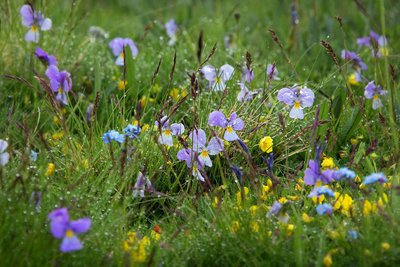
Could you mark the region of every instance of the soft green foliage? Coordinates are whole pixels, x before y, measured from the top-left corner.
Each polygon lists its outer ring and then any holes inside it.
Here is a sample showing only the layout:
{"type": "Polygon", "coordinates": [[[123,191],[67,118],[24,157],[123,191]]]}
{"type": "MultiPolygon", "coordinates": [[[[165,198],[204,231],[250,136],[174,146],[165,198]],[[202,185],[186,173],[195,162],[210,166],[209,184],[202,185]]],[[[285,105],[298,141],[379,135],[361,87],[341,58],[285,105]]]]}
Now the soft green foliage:
{"type": "Polygon", "coordinates": [[[398,180],[400,107],[398,77],[392,77],[388,64],[393,65],[397,76],[399,68],[399,23],[400,9],[397,1],[278,1],[205,1],[183,0],[179,1],[79,0],[34,1],[37,8],[53,21],[53,30],[41,34],[39,46],[57,57],[59,68],[71,72],[74,89],[68,95],[69,105],[64,108],[54,107],[35,74],[45,79],[45,66],[32,55],[37,45],[24,41],[26,28],[21,25],[19,11],[24,1],[5,0],[0,2],[0,138],[9,142],[10,163],[0,169],[0,266],[129,266],[133,265],[166,266],[322,266],[326,255],[331,255],[334,266],[393,266],[400,261],[399,225],[400,221],[398,180]],[[235,110],[245,122],[245,130],[239,133],[249,149],[251,157],[235,142],[228,145],[227,152],[213,157],[213,167],[206,170],[212,186],[205,188],[194,178],[184,163],[177,160],[175,155],[183,146],[174,138],[175,147],[167,148],[157,143],[159,132],[154,123],[164,113],[171,116],[171,122],[182,122],[187,129],[202,128],[212,137],[207,121],[209,113],[218,108],[228,115],[235,110]],[[348,211],[338,208],[332,216],[319,216],[315,211],[316,203],[307,196],[311,189],[300,182],[309,161],[315,156],[314,141],[327,139],[325,155],[333,158],[336,166],[348,166],[362,178],[373,172],[383,172],[392,180],[388,183],[360,189],[360,182],[336,183],[331,188],[342,196],[348,194],[354,202],[348,211]],[[60,242],[50,235],[47,214],[57,207],[68,207],[72,218],[91,217],[93,225],[89,232],[78,237],[85,243],[82,250],[67,254],[58,251],[60,242]],[[305,109],[305,120],[293,120],[276,97],[278,90],[297,83],[314,89],[316,97],[313,107],[305,109]],[[210,91],[198,71],[202,65],[197,59],[198,35],[203,31],[202,61],[211,56],[207,63],[217,67],[227,63],[235,67],[234,78],[228,82],[227,94],[210,91]],[[137,119],[150,127],[126,148],[128,158],[124,159],[124,145],[105,145],[100,137],[109,129],[120,130],[137,119]],[[124,79],[123,68],[116,66],[107,42],[116,37],[128,37],[134,40],[140,52],[133,60],[128,49],[126,59],[126,89],[119,91],[117,82],[124,79]],[[160,240],[151,239],[143,263],[131,261],[132,255],[123,251],[123,244],[132,230],[150,238],[156,225],[161,227],[160,240]],[[262,88],[260,96],[249,103],[239,103],[236,99],[247,50],[251,54],[255,75],[250,89],[262,88]],[[371,29],[389,38],[389,56],[374,60],[369,49],[357,47],[356,38],[367,35],[371,29]],[[347,78],[352,72],[351,66],[339,58],[342,49],[356,51],[369,66],[360,85],[349,85],[347,78]],[[371,101],[364,98],[364,87],[371,79],[390,92],[382,100],[385,107],[373,111],[371,101]],[[274,175],[279,183],[272,186],[268,175],[259,142],[265,136],[273,137],[274,175]],[[147,194],[144,198],[133,198],[132,193],[139,170],[144,170],[159,193],[147,194]],[[287,208],[291,220],[286,224],[266,215],[274,202],[283,197],[292,201],[287,208]],[[164,24],[173,17],[179,26],[177,45],[168,47],[164,24]],[[100,26],[109,33],[109,39],[92,41],[87,33],[90,26],[100,26]],[[267,83],[266,65],[276,63],[281,80],[267,83]],[[340,70],[321,43],[321,39],[328,41],[342,64],[340,70]],[[189,75],[197,74],[200,90],[193,102],[189,75]],[[181,104],[169,96],[174,87],[187,93],[187,99],[181,104]],[[86,108],[94,102],[98,99],[93,123],[86,123],[86,108]],[[291,25],[291,5],[297,2],[299,25],[291,25]],[[228,51],[224,46],[224,36],[232,36],[235,49],[228,51]],[[367,199],[376,207],[367,217],[362,210],[367,199]],[[243,178],[236,177],[230,168],[231,163],[242,168],[243,178]],[[313,124],[317,106],[319,110],[319,124],[312,137],[313,124]],[[36,162],[29,162],[30,148],[40,153],[36,162]],[[350,229],[358,231],[358,240],[350,240],[347,234],[350,229]],[[279,38],[282,49],[274,42],[268,29],[273,30],[279,38]],[[56,171],[51,175],[46,175],[48,163],[54,163],[56,171]],[[40,209],[34,208],[38,191],[41,195],[40,209]],[[304,222],[303,212],[314,218],[311,222],[304,222]],[[175,70],[170,80],[175,54],[175,70]],[[390,249],[381,246],[383,242],[390,244],[390,249]],[[335,17],[341,16],[343,28],[335,17]],[[278,113],[282,115],[285,127],[281,123],[278,113]],[[355,3],[360,2],[367,14],[355,3]],[[211,53],[214,43],[218,49],[211,53]]]}

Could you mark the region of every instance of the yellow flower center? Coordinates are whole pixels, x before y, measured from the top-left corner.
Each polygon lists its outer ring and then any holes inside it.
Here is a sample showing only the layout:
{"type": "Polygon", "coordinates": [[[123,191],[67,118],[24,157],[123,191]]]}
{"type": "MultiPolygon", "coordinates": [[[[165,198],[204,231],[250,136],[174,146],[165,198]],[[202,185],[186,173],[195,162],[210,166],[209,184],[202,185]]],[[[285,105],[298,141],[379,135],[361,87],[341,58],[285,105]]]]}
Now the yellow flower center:
{"type": "Polygon", "coordinates": [[[171,130],[167,129],[164,131],[164,134],[168,136],[171,135],[171,130]]]}
{"type": "Polygon", "coordinates": [[[124,59],[125,55],[124,57],[124,52],[121,52],[119,56],[120,58],[124,59]]]}
{"type": "Polygon", "coordinates": [[[201,157],[207,157],[208,155],[208,151],[206,150],[202,150],[201,153],[201,157]]]}
{"type": "Polygon", "coordinates": [[[299,108],[301,107],[300,102],[297,102],[297,100],[294,104],[294,108],[298,109],[299,108]]]}
{"type": "Polygon", "coordinates": [[[220,81],[222,81],[220,77],[216,77],[215,79],[215,83],[217,83],[218,84],[222,82],[220,81]]]}
{"type": "Polygon", "coordinates": [[[67,230],[65,234],[67,238],[70,238],[74,235],[72,230],[68,229],[70,230],[67,230]]]}
{"type": "Polygon", "coordinates": [[[58,89],[58,93],[61,94],[63,93],[63,89],[61,87],[58,89]]]}
{"type": "Polygon", "coordinates": [[[233,132],[233,128],[230,126],[229,125],[226,129],[226,130],[228,133],[232,133],[233,132]]]}
{"type": "Polygon", "coordinates": [[[35,25],[34,24],[31,28],[31,29],[33,32],[37,32],[38,31],[38,27],[35,25]]]}
{"type": "Polygon", "coordinates": [[[373,98],[373,100],[378,100],[379,99],[379,95],[374,95],[373,98]]]}

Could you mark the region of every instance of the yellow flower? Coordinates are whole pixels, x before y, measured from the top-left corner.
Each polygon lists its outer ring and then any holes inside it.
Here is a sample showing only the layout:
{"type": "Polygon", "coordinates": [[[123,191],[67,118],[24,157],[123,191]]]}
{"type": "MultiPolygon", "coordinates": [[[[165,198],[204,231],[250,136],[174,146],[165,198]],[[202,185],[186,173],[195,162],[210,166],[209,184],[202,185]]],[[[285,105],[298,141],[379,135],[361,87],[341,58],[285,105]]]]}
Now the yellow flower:
{"type": "Polygon", "coordinates": [[[296,183],[295,188],[296,191],[302,191],[302,186],[298,183],[296,183]]]}
{"type": "Polygon", "coordinates": [[[154,84],[151,90],[152,93],[159,93],[161,90],[161,86],[160,88],[159,84],[154,84]]]}
{"type": "Polygon", "coordinates": [[[179,100],[180,98],[179,90],[178,88],[174,88],[170,91],[170,95],[175,102],[179,100]]]}
{"type": "Polygon", "coordinates": [[[59,125],[60,123],[60,118],[58,116],[54,116],[53,119],[53,121],[55,125],[59,125]]]}
{"type": "Polygon", "coordinates": [[[312,197],[312,201],[317,204],[321,204],[325,199],[325,195],[319,195],[321,196],[316,196],[312,197]]]}
{"type": "Polygon", "coordinates": [[[55,165],[53,163],[49,163],[47,168],[46,173],[45,175],[48,176],[50,176],[54,174],[55,170],[55,165]]]}
{"type": "Polygon", "coordinates": [[[381,242],[381,247],[383,251],[386,251],[390,249],[390,247],[391,247],[389,243],[385,242],[383,242],[382,244],[381,242]]]}
{"type": "Polygon", "coordinates": [[[382,47],[379,49],[382,56],[385,57],[389,55],[389,51],[387,47],[382,47]]]}
{"type": "Polygon", "coordinates": [[[321,167],[324,169],[331,169],[335,167],[335,165],[332,158],[330,157],[324,157],[322,163],[321,162],[321,167]]]}
{"type": "Polygon", "coordinates": [[[361,182],[361,178],[357,175],[354,180],[356,183],[360,183],[361,182]]]}
{"type": "Polygon", "coordinates": [[[313,221],[313,218],[308,215],[309,214],[303,213],[302,216],[303,221],[306,223],[311,223],[309,222],[313,221]]]}
{"type": "Polygon", "coordinates": [[[117,86],[120,91],[122,91],[126,89],[126,84],[127,86],[128,82],[123,80],[119,80],[117,86]]]}
{"type": "Polygon", "coordinates": [[[212,205],[215,209],[217,207],[219,202],[218,197],[214,197],[214,199],[212,203],[212,205]]]}
{"type": "Polygon", "coordinates": [[[150,235],[151,237],[151,239],[155,240],[153,241],[158,241],[160,239],[161,235],[155,231],[152,231],[150,235]]]}
{"type": "Polygon", "coordinates": [[[286,230],[286,234],[289,236],[291,236],[293,233],[295,226],[292,224],[288,224],[286,230]]]}
{"type": "Polygon", "coordinates": [[[281,204],[283,204],[287,202],[288,201],[287,198],[283,197],[282,196],[279,200],[278,198],[278,202],[281,204]]]}
{"type": "Polygon", "coordinates": [[[240,223],[237,221],[233,221],[231,225],[230,230],[232,233],[237,233],[240,228],[240,223]]]}
{"type": "Polygon", "coordinates": [[[142,127],[142,132],[145,132],[150,129],[150,125],[148,124],[144,124],[142,127]]]}
{"type": "Polygon", "coordinates": [[[325,267],[330,267],[332,264],[332,259],[331,254],[328,253],[324,258],[323,261],[325,267]]]}
{"type": "Polygon", "coordinates": [[[57,132],[52,135],[52,139],[56,141],[58,141],[64,136],[64,132],[62,131],[58,132],[57,132]]]}
{"type": "Polygon", "coordinates": [[[264,152],[271,153],[273,150],[273,140],[270,136],[266,136],[260,140],[259,145],[260,149],[264,152]]]}
{"type": "Polygon", "coordinates": [[[370,201],[369,200],[365,200],[364,202],[363,209],[363,214],[364,216],[368,216],[372,211],[372,205],[370,201]]]}
{"type": "Polygon", "coordinates": [[[359,82],[357,78],[357,74],[355,73],[353,73],[349,75],[348,78],[348,83],[351,85],[359,85],[359,82]]]}
{"type": "Polygon", "coordinates": [[[258,233],[259,231],[259,225],[256,221],[252,221],[254,222],[251,222],[250,226],[252,231],[255,233],[258,233]]]}
{"type": "Polygon", "coordinates": [[[249,209],[252,216],[256,216],[257,214],[258,206],[256,205],[252,205],[249,209]]]}
{"type": "Polygon", "coordinates": [[[335,230],[332,230],[328,232],[328,236],[333,240],[338,238],[340,237],[340,233],[339,232],[335,230]]]}
{"type": "MultiPolygon", "coordinates": [[[[238,206],[240,206],[242,201],[242,194],[241,190],[236,193],[237,202],[238,206]]],[[[244,193],[244,197],[246,198],[249,192],[249,189],[246,187],[243,188],[244,193]]]]}

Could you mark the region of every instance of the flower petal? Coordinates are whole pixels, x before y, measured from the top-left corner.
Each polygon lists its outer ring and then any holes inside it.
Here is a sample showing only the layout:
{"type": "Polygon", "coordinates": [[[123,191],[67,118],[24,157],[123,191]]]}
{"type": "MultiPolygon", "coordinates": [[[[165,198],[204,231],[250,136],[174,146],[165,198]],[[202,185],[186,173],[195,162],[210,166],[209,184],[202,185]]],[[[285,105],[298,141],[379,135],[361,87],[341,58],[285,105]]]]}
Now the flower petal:
{"type": "Polygon", "coordinates": [[[70,222],[70,226],[74,233],[79,234],[86,232],[90,229],[91,225],[91,219],[87,218],[83,218],[81,219],[80,219],[70,222]]]}
{"type": "Polygon", "coordinates": [[[214,111],[209,114],[208,124],[211,126],[218,126],[224,128],[228,125],[228,121],[223,113],[219,111],[214,111]]]}
{"type": "Polygon", "coordinates": [[[303,108],[306,107],[311,107],[313,104],[315,96],[313,91],[310,89],[306,88],[302,88],[301,90],[300,88],[300,99],[301,105],[303,108]]]}
{"type": "Polygon", "coordinates": [[[172,135],[176,135],[180,136],[184,133],[185,129],[184,125],[181,123],[173,123],[173,125],[172,123],[170,127],[171,129],[172,135]]]}
{"type": "Polygon", "coordinates": [[[302,108],[298,107],[293,107],[290,112],[289,115],[291,118],[298,119],[302,119],[304,118],[304,114],[302,108]]]}
{"type": "Polygon", "coordinates": [[[296,98],[296,94],[295,93],[292,89],[288,88],[283,88],[279,90],[278,93],[277,99],[282,102],[288,105],[293,105],[296,98]]]}
{"type": "Polygon", "coordinates": [[[79,250],[83,248],[83,246],[81,242],[76,236],[76,235],[71,236],[73,237],[64,237],[61,244],[60,249],[61,252],[70,252],[79,250]]]}
{"type": "Polygon", "coordinates": [[[201,69],[201,73],[203,73],[205,79],[211,82],[213,82],[215,80],[216,76],[216,71],[214,67],[210,65],[206,65],[201,69]]]}
{"type": "Polygon", "coordinates": [[[34,31],[31,29],[26,33],[25,38],[25,39],[27,42],[31,42],[38,43],[39,41],[39,31],[34,31]]]}
{"type": "Polygon", "coordinates": [[[0,154],[0,164],[1,166],[5,166],[9,161],[9,153],[5,152],[5,153],[0,154]]]}
{"type": "Polygon", "coordinates": [[[41,25],[39,25],[41,28],[41,30],[46,31],[51,29],[52,27],[52,23],[51,19],[47,18],[45,19],[44,19],[41,25]]]}
{"type": "Polygon", "coordinates": [[[214,138],[211,138],[208,144],[207,149],[209,154],[212,155],[216,155],[224,150],[224,147],[223,140],[217,137],[212,137],[214,138]]]}
{"type": "Polygon", "coordinates": [[[225,82],[231,79],[232,75],[233,75],[234,69],[231,65],[227,64],[221,66],[219,70],[219,76],[223,82],[225,82]]]}
{"type": "Polygon", "coordinates": [[[29,27],[33,26],[34,22],[34,13],[31,6],[29,5],[23,5],[20,10],[20,14],[22,18],[22,24],[27,27],[29,27]]]}

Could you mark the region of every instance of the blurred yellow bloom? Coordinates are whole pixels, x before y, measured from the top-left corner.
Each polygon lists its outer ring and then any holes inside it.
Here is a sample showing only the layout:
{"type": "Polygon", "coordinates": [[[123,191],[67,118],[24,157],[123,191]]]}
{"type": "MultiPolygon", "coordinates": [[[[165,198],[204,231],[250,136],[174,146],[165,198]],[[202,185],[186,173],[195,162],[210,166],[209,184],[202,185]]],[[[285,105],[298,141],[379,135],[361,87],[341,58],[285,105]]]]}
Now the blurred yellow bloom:
{"type": "Polygon", "coordinates": [[[321,162],[321,167],[324,169],[331,169],[335,167],[335,165],[333,159],[330,157],[324,157],[322,163],[321,162]]]}
{"type": "Polygon", "coordinates": [[[321,204],[325,199],[325,195],[319,195],[321,196],[316,196],[312,197],[312,201],[317,204],[321,204]]]}
{"type": "Polygon", "coordinates": [[[214,197],[214,199],[212,203],[212,205],[215,209],[217,207],[219,202],[218,197],[214,197]]]}
{"type": "Polygon", "coordinates": [[[159,84],[154,84],[151,90],[152,93],[159,93],[161,90],[161,88],[159,84]]]}
{"type": "Polygon", "coordinates": [[[144,124],[142,127],[142,132],[145,132],[149,130],[150,129],[150,125],[148,124],[144,124]]]}
{"type": "Polygon", "coordinates": [[[174,88],[170,91],[170,95],[175,102],[179,100],[180,98],[179,90],[178,88],[174,88]]]}
{"type": "Polygon", "coordinates": [[[302,219],[305,223],[309,223],[313,221],[313,218],[308,215],[309,214],[303,213],[302,214],[302,219]]]}
{"type": "Polygon", "coordinates": [[[287,202],[288,201],[287,198],[283,197],[282,197],[278,199],[278,202],[281,204],[283,204],[287,202]]]}
{"type": "Polygon", "coordinates": [[[331,254],[328,253],[324,258],[323,261],[325,267],[330,267],[332,264],[332,259],[331,254]]]}
{"type": "MultiPolygon", "coordinates": [[[[237,202],[238,206],[240,206],[242,202],[242,193],[240,189],[236,194],[237,202]]],[[[244,197],[246,198],[249,192],[249,189],[246,187],[243,188],[244,193],[244,197]]]]}
{"type": "Polygon", "coordinates": [[[121,91],[125,90],[126,88],[126,84],[127,86],[128,82],[123,80],[119,80],[117,84],[118,89],[121,91]]]}
{"type": "Polygon", "coordinates": [[[232,233],[237,233],[240,227],[240,225],[238,221],[233,221],[231,225],[230,230],[232,233]]]}
{"type": "Polygon", "coordinates": [[[292,235],[295,227],[293,224],[288,224],[286,230],[286,232],[288,236],[292,235]]]}
{"type": "Polygon", "coordinates": [[[335,230],[332,230],[328,232],[328,236],[333,240],[338,238],[340,237],[340,233],[339,232],[335,230]]]}
{"type": "Polygon", "coordinates": [[[53,121],[55,125],[59,125],[60,124],[60,120],[58,116],[54,116],[53,119],[53,121]]]}
{"type": "Polygon", "coordinates": [[[273,140],[270,136],[266,136],[260,140],[259,145],[260,149],[264,152],[271,153],[273,150],[273,140]]]}
{"type": "Polygon", "coordinates": [[[158,241],[161,237],[161,235],[155,231],[152,231],[150,235],[151,237],[151,239],[155,240],[153,241],[158,241]]]}
{"type": "Polygon", "coordinates": [[[256,221],[252,221],[250,225],[251,230],[255,233],[258,233],[259,231],[259,225],[256,221]]]}
{"type": "Polygon", "coordinates": [[[47,168],[46,173],[45,175],[48,176],[50,176],[54,174],[55,170],[55,165],[53,163],[49,163],[47,168]]]}
{"type": "Polygon", "coordinates": [[[64,131],[59,131],[61,132],[57,132],[52,135],[52,139],[56,141],[59,141],[64,135],[64,131]]]}
{"type": "Polygon", "coordinates": [[[252,205],[249,209],[252,216],[256,216],[257,214],[258,206],[256,205],[252,205]]]}
{"type": "Polygon", "coordinates": [[[383,251],[386,251],[390,249],[390,247],[391,247],[389,243],[385,242],[383,242],[382,244],[381,242],[381,247],[383,251]]]}
{"type": "Polygon", "coordinates": [[[361,178],[357,175],[354,180],[356,183],[360,183],[361,182],[361,178]]]}
{"type": "Polygon", "coordinates": [[[389,55],[389,51],[387,47],[382,47],[379,49],[382,56],[385,57],[389,55]]]}

